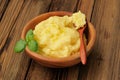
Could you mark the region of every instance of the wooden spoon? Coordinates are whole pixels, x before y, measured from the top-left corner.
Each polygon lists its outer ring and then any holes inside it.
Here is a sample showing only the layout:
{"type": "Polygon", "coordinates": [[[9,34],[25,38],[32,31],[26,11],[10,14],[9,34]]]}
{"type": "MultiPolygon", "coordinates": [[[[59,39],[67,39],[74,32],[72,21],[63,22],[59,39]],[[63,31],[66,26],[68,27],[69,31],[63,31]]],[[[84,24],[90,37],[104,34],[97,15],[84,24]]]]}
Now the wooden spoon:
{"type": "Polygon", "coordinates": [[[80,56],[82,64],[84,64],[85,66],[87,58],[86,57],[86,50],[85,46],[83,33],[86,27],[86,26],[83,27],[81,27],[78,31],[80,35],[80,39],[81,43],[80,48],[80,56]]]}

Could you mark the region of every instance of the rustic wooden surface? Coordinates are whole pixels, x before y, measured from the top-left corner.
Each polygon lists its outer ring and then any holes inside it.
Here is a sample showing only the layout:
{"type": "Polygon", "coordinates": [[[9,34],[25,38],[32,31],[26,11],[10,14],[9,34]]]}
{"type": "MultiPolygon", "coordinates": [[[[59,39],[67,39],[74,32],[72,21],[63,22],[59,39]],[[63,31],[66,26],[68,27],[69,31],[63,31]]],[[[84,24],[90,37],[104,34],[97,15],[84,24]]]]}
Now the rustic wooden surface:
{"type": "Polygon", "coordinates": [[[120,80],[120,36],[119,38],[120,32],[120,0],[0,0],[0,80],[120,80]],[[97,35],[95,45],[93,49],[93,50],[88,58],[87,64],[84,66],[81,64],[76,65],[72,67],[59,69],[49,68],[42,66],[35,62],[27,56],[24,51],[22,54],[17,54],[13,52],[13,49],[16,41],[20,39],[21,31],[26,23],[31,19],[40,14],[51,11],[61,11],[59,10],[66,11],[75,12],[79,10],[79,9],[87,15],[87,19],[91,21],[94,25],[96,29],[97,35]]]}

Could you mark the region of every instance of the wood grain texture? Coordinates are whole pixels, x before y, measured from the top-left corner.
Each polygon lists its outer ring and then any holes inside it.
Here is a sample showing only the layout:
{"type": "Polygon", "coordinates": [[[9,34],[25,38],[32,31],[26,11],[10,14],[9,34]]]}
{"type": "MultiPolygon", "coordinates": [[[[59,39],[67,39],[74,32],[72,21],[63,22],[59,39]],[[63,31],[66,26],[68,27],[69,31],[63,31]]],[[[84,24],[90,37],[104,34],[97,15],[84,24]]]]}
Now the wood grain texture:
{"type": "Polygon", "coordinates": [[[91,20],[94,25],[96,29],[97,35],[96,41],[93,52],[92,53],[89,57],[88,59],[88,63],[86,67],[87,67],[84,75],[81,71],[80,75],[79,80],[120,80],[120,38],[118,34],[120,34],[120,22],[119,24],[120,18],[120,8],[120,1],[116,0],[96,0],[93,12],[92,18],[91,20]]]}
{"type": "Polygon", "coordinates": [[[25,77],[28,69],[29,69],[30,62],[30,58],[28,56],[27,57],[23,51],[23,54],[15,54],[13,51],[14,46],[16,41],[19,39],[20,39],[21,32],[24,26],[29,20],[38,15],[44,12],[48,11],[48,7],[50,3],[50,0],[29,0],[24,1],[20,0],[11,0],[9,6],[6,10],[6,12],[3,17],[1,22],[0,31],[3,34],[0,34],[0,38],[1,42],[0,45],[2,49],[1,51],[0,62],[2,66],[1,70],[1,74],[2,76],[0,78],[2,80],[24,80],[25,77]],[[47,3],[45,2],[47,1],[47,3]]]}
{"type": "Polygon", "coordinates": [[[75,11],[77,6],[78,0],[68,0],[70,1],[66,0],[53,0],[51,5],[49,11],[65,11],[74,12],[75,11]]]}
{"type": "Polygon", "coordinates": [[[10,31],[12,29],[12,25],[13,26],[16,19],[20,11],[21,7],[23,3],[23,0],[19,1],[21,0],[14,0],[16,1],[12,0],[9,4],[7,9],[6,10],[6,11],[3,16],[0,23],[1,27],[0,25],[0,30],[1,34],[0,35],[0,53],[6,41],[10,31]]]}
{"type": "Polygon", "coordinates": [[[0,3],[0,22],[2,18],[2,16],[3,16],[6,9],[9,3],[9,0],[1,0],[0,3]]]}
{"type": "Polygon", "coordinates": [[[82,12],[86,14],[87,19],[89,22],[92,14],[92,11],[94,7],[94,4],[95,0],[88,0],[90,1],[86,0],[81,0],[78,2],[77,11],[81,10],[82,12]]]}

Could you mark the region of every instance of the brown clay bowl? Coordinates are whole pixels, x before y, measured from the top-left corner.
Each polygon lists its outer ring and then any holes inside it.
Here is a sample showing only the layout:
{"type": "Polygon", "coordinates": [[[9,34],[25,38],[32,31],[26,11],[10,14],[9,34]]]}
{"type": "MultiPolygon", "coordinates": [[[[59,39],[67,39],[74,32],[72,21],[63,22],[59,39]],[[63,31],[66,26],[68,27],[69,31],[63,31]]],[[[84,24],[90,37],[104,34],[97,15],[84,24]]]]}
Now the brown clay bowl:
{"type": "MultiPolygon", "coordinates": [[[[68,57],[62,58],[52,58],[43,56],[35,52],[30,51],[28,47],[26,47],[26,54],[30,56],[32,59],[36,61],[40,64],[44,66],[55,68],[60,68],[72,66],[81,62],[80,55],[79,53],[74,54],[68,57]]],[[[27,23],[24,28],[22,32],[21,37],[23,39],[25,39],[25,36],[28,30],[30,29],[34,29],[37,24],[46,19],[52,16],[62,16],[67,15],[69,16],[73,13],[62,11],[57,11],[55,12],[51,12],[45,13],[41,15],[36,17],[27,23]]],[[[94,27],[89,21],[87,24],[87,28],[85,29],[85,33],[87,40],[87,47],[86,45],[87,56],[89,55],[91,50],[92,50],[95,40],[96,34],[94,27]]]]}

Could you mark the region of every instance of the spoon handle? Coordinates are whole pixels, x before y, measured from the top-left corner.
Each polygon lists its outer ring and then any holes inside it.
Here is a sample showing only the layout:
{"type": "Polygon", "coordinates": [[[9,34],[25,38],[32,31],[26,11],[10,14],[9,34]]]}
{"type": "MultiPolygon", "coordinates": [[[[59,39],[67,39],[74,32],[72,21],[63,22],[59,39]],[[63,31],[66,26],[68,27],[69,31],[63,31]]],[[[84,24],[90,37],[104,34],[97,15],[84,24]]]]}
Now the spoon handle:
{"type": "MultiPolygon", "coordinates": [[[[86,52],[84,44],[83,38],[81,38],[81,43],[82,41],[80,49],[80,53],[82,64],[86,64],[86,52]]],[[[82,35],[82,37],[83,37],[83,36],[82,35]]]]}
{"type": "Polygon", "coordinates": [[[80,35],[80,39],[81,43],[80,48],[80,56],[82,64],[84,64],[85,66],[87,58],[86,57],[86,51],[84,42],[84,38],[83,34],[84,28],[83,28],[78,30],[80,35]]]}

